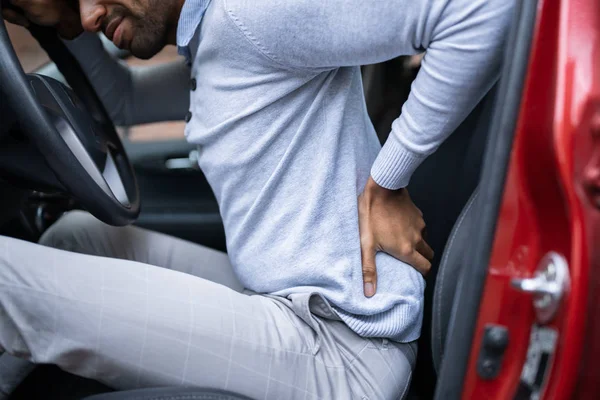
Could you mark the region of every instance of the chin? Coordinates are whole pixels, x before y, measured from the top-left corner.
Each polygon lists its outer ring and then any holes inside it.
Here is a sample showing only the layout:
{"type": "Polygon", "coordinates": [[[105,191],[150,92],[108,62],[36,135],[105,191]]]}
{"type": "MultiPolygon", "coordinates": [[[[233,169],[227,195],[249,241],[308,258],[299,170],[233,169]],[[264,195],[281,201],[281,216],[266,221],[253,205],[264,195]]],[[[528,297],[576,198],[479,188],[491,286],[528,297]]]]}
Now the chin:
{"type": "Polygon", "coordinates": [[[151,59],[155,54],[156,56],[157,52],[152,53],[148,52],[141,52],[131,51],[131,54],[137,58],[139,59],[146,60],[151,59]]]}
{"type": "Polygon", "coordinates": [[[152,42],[146,40],[142,41],[144,43],[136,42],[135,38],[131,44],[130,52],[137,58],[146,60],[151,58],[161,51],[166,45],[160,41],[156,41],[152,42]]]}
{"type": "Polygon", "coordinates": [[[145,60],[149,59],[156,55],[161,49],[157,50],[153,49],[145,49],[133,48],[132,46],[131,53],[131,54],[140,59],[145,60]]]}

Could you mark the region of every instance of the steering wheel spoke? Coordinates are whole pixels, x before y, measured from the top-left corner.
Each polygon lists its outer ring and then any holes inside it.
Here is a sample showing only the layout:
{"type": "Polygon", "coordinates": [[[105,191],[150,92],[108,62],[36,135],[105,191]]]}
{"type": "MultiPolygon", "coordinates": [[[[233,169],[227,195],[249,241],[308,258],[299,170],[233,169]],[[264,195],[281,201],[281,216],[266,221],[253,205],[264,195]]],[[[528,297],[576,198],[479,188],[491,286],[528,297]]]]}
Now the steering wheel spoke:
{"type": "Polygon", "coordinates": [[[124,182],[119,171],[118,160],[110,150],[107,153],[106,163],[102,174],[104,179],[111,191],[114,197],[122,204],[128,207],[131,205],[124,182]]]}

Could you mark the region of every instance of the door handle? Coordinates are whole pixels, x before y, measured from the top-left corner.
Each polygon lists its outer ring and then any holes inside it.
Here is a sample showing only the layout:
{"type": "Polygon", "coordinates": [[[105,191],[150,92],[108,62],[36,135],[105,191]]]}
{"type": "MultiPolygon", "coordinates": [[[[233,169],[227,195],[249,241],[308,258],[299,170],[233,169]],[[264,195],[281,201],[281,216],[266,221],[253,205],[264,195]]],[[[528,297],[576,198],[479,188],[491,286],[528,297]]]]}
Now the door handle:
{"type": "Polygon", "coordinates": [[[543,257],[539,264],[534,277],[523,279],[513,279],[510,284],[516,289],[522,292],[534,294],[533,303],[537,318],[540,323],[547,323],[555,316],[563,297],[570,287],[570,279],[568,267],[568,263],[562,255],[554,252],[550,252],[543,257]]]}

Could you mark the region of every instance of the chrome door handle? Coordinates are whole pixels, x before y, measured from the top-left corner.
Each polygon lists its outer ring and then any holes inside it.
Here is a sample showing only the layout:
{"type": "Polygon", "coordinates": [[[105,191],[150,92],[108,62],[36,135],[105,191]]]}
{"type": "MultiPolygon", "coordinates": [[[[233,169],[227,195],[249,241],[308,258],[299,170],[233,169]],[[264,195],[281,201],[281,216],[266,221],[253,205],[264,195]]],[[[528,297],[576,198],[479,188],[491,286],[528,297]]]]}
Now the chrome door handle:
{"type": "Polygon", "coordinates": [[[533,303],[536,315],[540,323],[548,323],[555,315],[563,297],[570,287],[570,279],[567,261],[559,254],[554,252],[550,252],[543,257],[539,264],[534,277],[523,279],[513,279],[510,284],[516,289],[523,292],[530,293],[534,295],[533,303]]]}

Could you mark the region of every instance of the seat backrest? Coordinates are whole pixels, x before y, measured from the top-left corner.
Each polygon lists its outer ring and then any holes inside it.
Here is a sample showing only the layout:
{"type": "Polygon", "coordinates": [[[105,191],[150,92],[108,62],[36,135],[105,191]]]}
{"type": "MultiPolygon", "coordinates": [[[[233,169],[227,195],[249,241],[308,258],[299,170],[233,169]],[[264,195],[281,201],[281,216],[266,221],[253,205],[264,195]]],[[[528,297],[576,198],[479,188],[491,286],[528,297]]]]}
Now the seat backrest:
{"type": "Polygon", "coordinates": [[[469,251],[469,246],[472,241],[471,234],[471,229],[477,208],[473,205],[477,202],[478,194],[477,187],[460,215],[453,228],[444,250],[438,271],[433,297],[431,327],[431,348],[433,364],[436,372],[440,371],[449,324],[457,285],[465,254],[469,251]]]}
{"type": "Polygon", "coordinates": [[[413,376],[413,381],[421,397],[429,398],[433,396],[436,367],[440,365],[446,331],[454,294],[456,269],[461,268],[457,250],[461,247],[468,215],[463,217],[459,224],[461,212],[468,207],[469,199],[473,196],[479,180],[484,150],[496,95],[495,85],[456,131],[415,171],[408,189],[415,204],[423,211],[427,225],[427,240],[436,253],[427,282],[422,333],[419,342],[419,354],[416,371],[413,376]],[[434,318],[433,307],[438,275],[443,277],[443,283],[437,291],[436,299],[446,302],[434,311],[442,316],[434,318]],[[455,225],[454,241],[450,247],[449,239],[455,225]],[[444,248],[449,249],[449,255],[445,254],[444,248]],[[432,329],[435,334],[432,342],[432,329]]]}

